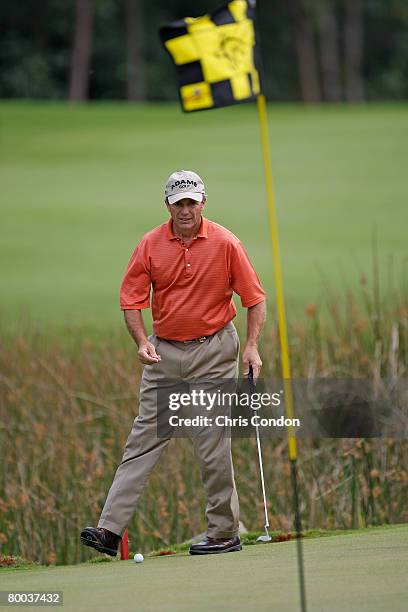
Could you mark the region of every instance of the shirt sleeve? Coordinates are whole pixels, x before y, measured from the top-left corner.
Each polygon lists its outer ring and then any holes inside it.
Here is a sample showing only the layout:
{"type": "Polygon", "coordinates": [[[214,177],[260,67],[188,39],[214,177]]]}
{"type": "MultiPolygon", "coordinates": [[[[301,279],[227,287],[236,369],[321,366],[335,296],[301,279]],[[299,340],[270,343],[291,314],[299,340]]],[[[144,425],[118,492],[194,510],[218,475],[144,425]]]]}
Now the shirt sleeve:
{"type": "Polygon", "coordinates": [[[265,299],[265,294],[258,276],[253,266],[245,249],[241,243],[237,242],[233,247],[230,263],[230,280],[232,288],[240,297],[242,306],[246,308],[253,306],[261,302],[265,299]]]}
{"type": "Polygon", "coordinates": [[[120,305],[122,310],[138,310],[150,307],[150,292],[151,288],[150,259],[148,253],[148,248],[146,242],[142,241],[136,248],[132,255],[128,265],[121,285],[120,294],[120,305]]]}

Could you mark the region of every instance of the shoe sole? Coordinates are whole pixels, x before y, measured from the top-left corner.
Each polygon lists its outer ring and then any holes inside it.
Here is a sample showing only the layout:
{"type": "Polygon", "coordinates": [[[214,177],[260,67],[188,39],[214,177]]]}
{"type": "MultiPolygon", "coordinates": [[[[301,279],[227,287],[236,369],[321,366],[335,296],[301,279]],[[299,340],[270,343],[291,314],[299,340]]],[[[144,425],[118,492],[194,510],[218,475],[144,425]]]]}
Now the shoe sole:
{"type": "Polygon", "coordinates": [[[216,550],[210,551],[212,550],[203,551],[191,550],[189,551],[190,555],[195,555],[216,554],[221,554],[230,552],[241,551],[242,549],[242,545],[237,545],[232,547],[225,550],[216,550]]]}
{"type": "Polygon", "coordinates": [[[112,549],[105,547],[89,533],[84,533],[86,534],[81,534],[80,538],[81,542],[85,545],[93,548],[98,551],[109,555],[110,556],[117,556],[117,550],[112,549]]]}

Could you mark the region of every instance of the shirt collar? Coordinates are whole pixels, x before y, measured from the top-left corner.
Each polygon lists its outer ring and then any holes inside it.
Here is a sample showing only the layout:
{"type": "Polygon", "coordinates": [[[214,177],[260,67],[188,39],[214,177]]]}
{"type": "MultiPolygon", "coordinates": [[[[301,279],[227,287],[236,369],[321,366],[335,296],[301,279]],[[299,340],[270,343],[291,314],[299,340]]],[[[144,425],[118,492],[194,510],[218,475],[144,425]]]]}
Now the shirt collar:
{"type": "MultiPolygon", "coordinates": [[[[194,238],[208,238],[208,220],[202,216],[200,226],[198,231],[194,238]]],[[[171,217],[167,223],[167,238],[170,240],[174,240],[178,238],[173,231],[173,223],[171,217]]]]}

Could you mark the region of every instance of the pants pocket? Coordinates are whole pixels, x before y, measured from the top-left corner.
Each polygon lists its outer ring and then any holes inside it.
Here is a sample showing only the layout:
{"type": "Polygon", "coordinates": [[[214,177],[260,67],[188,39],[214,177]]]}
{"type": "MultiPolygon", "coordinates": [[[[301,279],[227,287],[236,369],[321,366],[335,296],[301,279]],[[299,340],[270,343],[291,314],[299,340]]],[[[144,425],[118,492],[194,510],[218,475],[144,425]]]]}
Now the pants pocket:
{"type": "Polygon", "coordinates": [[[239,352],[240,347],[240,343],[238,334],[234,326],[233,328],[225,328],[220,332],[217,335],[218,340],[223,350],[229,351],[228,350],[229,345],[233,348],[234,356],[239,352]]]}
{"type": "Polygon", "coordinates": [[[153,334],[148,337],[148,338],[155,348],[157,350],[160,345],[161,341],[160,337],[159,339],[155,334],[153,334]]]}

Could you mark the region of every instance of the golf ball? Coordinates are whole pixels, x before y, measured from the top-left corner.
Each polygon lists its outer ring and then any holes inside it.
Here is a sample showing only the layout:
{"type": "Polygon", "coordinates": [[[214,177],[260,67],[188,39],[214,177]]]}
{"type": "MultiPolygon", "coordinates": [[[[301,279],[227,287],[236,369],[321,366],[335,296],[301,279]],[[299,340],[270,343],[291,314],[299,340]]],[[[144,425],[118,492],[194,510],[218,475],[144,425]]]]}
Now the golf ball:
{"type": "Polygon", "coordinates": [[[144,556],[140,553],[136,553],[134,556],[134,562],[136,563],[140,563],[144,561],[144,556]]]}

